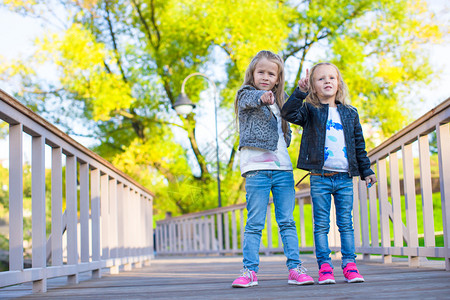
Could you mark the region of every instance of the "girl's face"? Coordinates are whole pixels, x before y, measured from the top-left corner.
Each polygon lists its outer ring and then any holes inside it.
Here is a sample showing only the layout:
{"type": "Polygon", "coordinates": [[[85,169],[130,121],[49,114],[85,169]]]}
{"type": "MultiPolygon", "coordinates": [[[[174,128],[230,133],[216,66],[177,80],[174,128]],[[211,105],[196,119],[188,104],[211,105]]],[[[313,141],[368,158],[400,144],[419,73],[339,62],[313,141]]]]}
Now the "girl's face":
{"type": "Polygon", "coordinates": [[[319,100],[323,101],[328,102],[329,100],[334,102],[338,89],[339,85],[338,80],[338,75],[337,71],[333,66],[329,65],[320,65],[314,70],[313,79],[313,83],[314,91],[319,99],[319,100]]]}
{"type": "Polygon", "coordinates": [[[275,85],[278,84],[278,66],[276,63],[272,62],[265,58],[262,58],[256,65],[254,70],[253,75],[254,84],[257,89],[262,90],[268,91],[272,90],[275,85]]]}

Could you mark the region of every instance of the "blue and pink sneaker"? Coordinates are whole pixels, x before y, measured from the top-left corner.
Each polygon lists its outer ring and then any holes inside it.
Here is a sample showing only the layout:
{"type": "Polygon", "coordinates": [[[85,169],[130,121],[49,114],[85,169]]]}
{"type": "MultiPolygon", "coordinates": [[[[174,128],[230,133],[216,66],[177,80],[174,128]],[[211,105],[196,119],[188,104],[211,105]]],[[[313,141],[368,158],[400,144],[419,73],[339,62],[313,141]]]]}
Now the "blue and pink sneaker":
{"type": "Polygon", "coordinates": [[[307,285],[314,284],[314,281],[312,277],[306,274],[306,268],[305,268],[300,265],[296,266],[298,267],[289,270],[288,284],[299,285],[307,285]]]}
{"type": "Polygon", "coordinates": [[[333,268],[327,263],[323,263],[320,268],[319,273],[319,278],[318,283],[321,284],[336,284],[333,272],[333,268]]]}
{"type": "Polygon", "coordinates": [[[344,269],[343,270],[346,282],[351,283],[364,282],[364,280],[363,276],[360,275],[355,263],[348,263],[344,269]]]}
{"type": "Polygon", "coordinates": [[[251,271],[246,268],[245,268],[241,270],[241,276],[234,280],[232,284],[232,287],[241,288],[256,286],[258,285],[258,282],[256,274],[254,271],[251,271]]]}

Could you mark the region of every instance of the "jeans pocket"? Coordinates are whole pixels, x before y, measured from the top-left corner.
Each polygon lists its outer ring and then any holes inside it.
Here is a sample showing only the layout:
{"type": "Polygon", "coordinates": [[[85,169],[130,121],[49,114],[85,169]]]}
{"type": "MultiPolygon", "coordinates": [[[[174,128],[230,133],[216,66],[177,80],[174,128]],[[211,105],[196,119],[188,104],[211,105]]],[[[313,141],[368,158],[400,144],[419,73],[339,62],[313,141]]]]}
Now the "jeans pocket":
{"type": "Polygon", "coordinates": [[[258,176],[259,170],[254,170],[256,171],[250,171],[246,172],[243,176],[245,178],[250,178],[256,176],[257,174],[258,176]]]}

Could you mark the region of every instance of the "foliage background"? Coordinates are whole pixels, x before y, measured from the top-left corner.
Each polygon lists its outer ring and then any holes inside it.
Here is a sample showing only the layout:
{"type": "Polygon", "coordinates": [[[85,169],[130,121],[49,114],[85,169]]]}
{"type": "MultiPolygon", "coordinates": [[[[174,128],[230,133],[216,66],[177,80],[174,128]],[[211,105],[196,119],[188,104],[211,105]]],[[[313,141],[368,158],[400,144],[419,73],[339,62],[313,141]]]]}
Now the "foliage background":
{"type": "MultiPolygon", "coordinates": [[[[441,42],[448,29],[429,12],[424,1],[397,0],[321,1],[281,1],[167,0],[163,1],[117,0],[52,1],[36,0],[3,0],[2,5],[20,14],[40,18],[51,28],[60,28],[35,41],[37,50],[33,55],[15,60],[0,60],[0,79],[20,81],[15,96],[34,110],[73,135],[90,137],[98,141],[92,149],[156,193],[155,208],[156,218],[161,218],[167,210],[175,215],[210,208],[217,206],[215,155],[210,155],[213,137],[201,132],[200,124],[212,112],[201,109],[210,105],[213,96],[207,82],[201,78],[192,78],[186,86],[187,94],[199,107],[186,117],[176,115],[171,107],[179,93],[182,80],[192,72],[203,72],[213,78],[220,91],[219,125],[224,128],[233,123],[232,103],[250,58],[259,50],[269,49],[283,56],[288,70],[287,92],[291,93],[307,66],[325,60],[335,63],[341,70],[351,93],[351,104],[358,108],[366,131],[368,150],[410,121],[406,100],[418,88],[425,86],[433,74],[427,54],[421,46],[441,42]],[[56,75],[49,79],[43,71],[50,67],[56,75]],[[84,124],[82,130],[73,124],[84,124]]],[[[221,141],[221,169],[223,206],[245,201],[245,194],[238,166],[236,129],[231,128],[221,141]]],[[[295,132],[290,154],[295,167],[301,131],[293,126],[295,132]]],[[[302,171],[295,170],[296,179],[302,177],[302,171]]]]}

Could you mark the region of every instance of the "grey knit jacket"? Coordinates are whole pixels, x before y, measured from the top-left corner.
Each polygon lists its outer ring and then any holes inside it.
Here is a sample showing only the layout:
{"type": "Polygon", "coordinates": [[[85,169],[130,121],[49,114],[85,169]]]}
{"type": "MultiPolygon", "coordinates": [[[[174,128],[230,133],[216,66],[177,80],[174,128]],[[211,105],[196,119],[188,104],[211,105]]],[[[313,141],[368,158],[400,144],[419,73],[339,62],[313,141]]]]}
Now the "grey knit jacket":
{"type": "MultiPolygon", "coordinates": [[[[253,86],[245,85],[237,92],[238,104],[239,134],[240,134],[239,149],[246,146],[259,148],[273,151],[277,150],[278,138],[278,133],[277,120],[275,116],[267,105],[261,103],[260,98],[267,91],[255,89],[253,86]]],[[[291,131],[290,129],[285,139],[287,147],[289,147],[291,139],[291,131]]]]}

